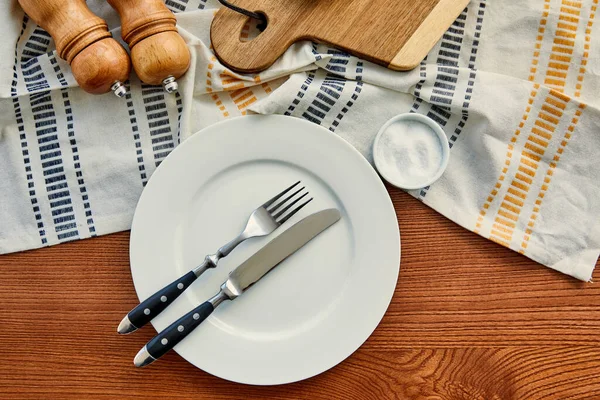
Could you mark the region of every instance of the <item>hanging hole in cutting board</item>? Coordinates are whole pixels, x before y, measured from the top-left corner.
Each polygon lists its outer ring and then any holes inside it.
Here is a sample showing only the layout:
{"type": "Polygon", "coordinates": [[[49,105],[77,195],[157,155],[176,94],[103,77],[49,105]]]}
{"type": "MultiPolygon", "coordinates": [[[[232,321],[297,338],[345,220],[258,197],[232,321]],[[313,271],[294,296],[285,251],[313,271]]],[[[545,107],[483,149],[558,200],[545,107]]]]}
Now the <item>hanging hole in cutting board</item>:
{"type": "Polygon", "coordinates": [[[267,18],[265,14],[260,12],[254,12],[240,7],[230,3],[228,0],[218,0],[222,5],[234,11],[249,17],[248,21],[244,25],[241,32],[240,36],[240,40],[243,42],[251,41],[255,38],[262,32],[266,29],[267,25],[267,18]]]}
{"type": "Polygon", "coordinates": [[[265,30],[267,25],[267,21],[266,16],[261,13],[256,13],[262,16],[260,20],[252,17],[248,18],[242,29],[240,33],[240,42],[249,42],[257,37],[265,30]]]}

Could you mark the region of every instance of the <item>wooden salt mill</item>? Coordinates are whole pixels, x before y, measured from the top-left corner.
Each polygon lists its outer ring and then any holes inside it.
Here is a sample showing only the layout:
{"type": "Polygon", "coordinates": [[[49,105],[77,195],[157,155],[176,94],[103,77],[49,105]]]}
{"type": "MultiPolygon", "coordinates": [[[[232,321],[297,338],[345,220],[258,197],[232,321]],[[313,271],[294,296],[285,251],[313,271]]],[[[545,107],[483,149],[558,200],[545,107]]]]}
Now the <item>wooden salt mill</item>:
{"type": "Polygon", "coordinates": [[[189,68],[190,60],[190,53],[183,39],[177,31],[175,15],[169,10],[161,0],[107,0],[110,5],[117,10],[121,18],[122,32],[122,38],[130,47],[133,67],[141,81],[153,85],[158,85],[162,84],[168,93],[176,92],[178,86],[175,80],[182,76],[189,68]]]}
{"type": "Polygon", "coordinates": [[[125,49],[116,41],[112,37],[108,30],[106,22],[92,13],[86,5],[85,0],[19,0],[20,5],[30,18],[50,34],[55,42],[58,55],[69,63],[74,77],[81,88],[87,92],[95,94],[107,93],[112,90],[118,97],[123,97],[126,92],[123,82],[128,79],[131,68],[131,62],[125,49]]]}

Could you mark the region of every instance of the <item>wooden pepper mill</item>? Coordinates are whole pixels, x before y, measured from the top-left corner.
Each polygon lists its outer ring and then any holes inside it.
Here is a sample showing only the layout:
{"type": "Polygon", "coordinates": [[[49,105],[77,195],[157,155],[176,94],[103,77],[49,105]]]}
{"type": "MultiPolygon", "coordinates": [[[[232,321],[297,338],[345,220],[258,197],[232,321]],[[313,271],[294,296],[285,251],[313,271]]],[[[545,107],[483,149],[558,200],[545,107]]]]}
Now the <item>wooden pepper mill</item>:
{"type": "Polygon", "coordinates": [[[116,41],[112,37],[108,30],[106,22],[92,13],[86,5],[85,0],[19,0],[20,4],[29,17],[50,34],[55,42],[58,55],[71,65],[73,75],[81,88],[87,92],[97,94],[106,93],[112,90],[118,97],[123,97],[126,92],[123,82],[128,79],[131,68],[131,63],[128,55],[124,48],[116,41]]]}
{"type": "Polygon", "coordinates": [[[175,15],[169,10],[161,0],[107,0],[110,5],[117,10],[121,18],[122,32],[122,38],[129,46],[131,50],[131,58],[134,69],[141,80],[147,84],[156,85],[162,84],[168,93],[172,93],[177,90],[178,86],[175,80],[181,76],[188,70],[190,62],[190,53],[183,39],[177,31],[175,15]]]}

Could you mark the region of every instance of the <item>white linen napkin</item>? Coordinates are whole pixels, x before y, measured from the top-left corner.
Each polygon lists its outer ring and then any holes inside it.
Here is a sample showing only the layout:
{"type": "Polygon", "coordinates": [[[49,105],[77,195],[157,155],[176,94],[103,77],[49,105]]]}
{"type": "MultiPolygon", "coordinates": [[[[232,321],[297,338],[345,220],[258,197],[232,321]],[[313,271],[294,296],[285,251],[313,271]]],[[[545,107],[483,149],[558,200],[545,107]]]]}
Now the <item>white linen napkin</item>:
{"type": "MultiPolygon", "coordinates": [[[[155,169],[174,147],[197,131],[220,120],[250,112],[290,115],[315,122],[348,141],[372,162],[371,146],[379,127],[396,114],[412,111],[430,116],[444,128],[451,146],[450,165],[441,179],[429,187],[409,193],[462,226],[545,265],[582,280],[589,280],[600,252],[600,129],[600,101],[596,95],[600,86],[600,30],[596,21],[598,0],[572,1],[527,0],[508,2],[473,0],[417,69],[407,72],[394,72],[327,47],[306,42],[294,44],[276,64],[262,74],[243,76],[222,67],[210,49],[209,28],[218,2],[211,0],[167,0],[166,5],[178,14],[179,28],[193,55],[190,71],[179,80],[180,90],[174,97],[131,76],[127,98],[88,95],[77,87],[67,64],[56,56],[51,38],[26,17],[14,0],[0,18],[0,31],[5,39],[0,67],[0,253],[24,250],[128,229],[139,194],[155,169]]],[[[108,21],[115,38],[120,38],[117,14],[103,1],[88,1],[88,6],[108,21]]],[[[251,38],[256,28],[249,26],[247,32],[251,38]]]]}

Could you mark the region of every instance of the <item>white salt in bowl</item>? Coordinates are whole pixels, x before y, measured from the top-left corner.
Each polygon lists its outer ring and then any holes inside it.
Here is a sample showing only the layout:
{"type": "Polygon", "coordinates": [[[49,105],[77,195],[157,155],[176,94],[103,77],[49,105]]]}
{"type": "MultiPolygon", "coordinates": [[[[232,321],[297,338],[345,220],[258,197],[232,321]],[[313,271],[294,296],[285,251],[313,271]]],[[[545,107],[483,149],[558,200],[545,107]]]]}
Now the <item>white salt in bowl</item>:
{"type": "Polygon", "coordinates": [[[391,119],[379,130],[373,145],[373,156],[376,167],[380,175],[389,183],[399,188],[407,190],[419,189],[429,186],[441,177],[447,167],[450,153],[449,144],[445,134],[441,127],[433,120],[423,115],[414,113],[405,113],[391,119]]]}

